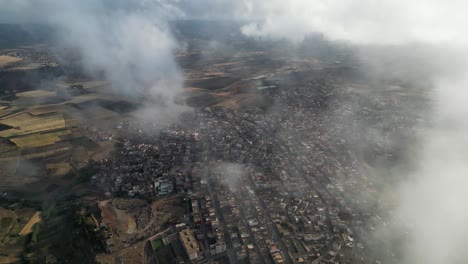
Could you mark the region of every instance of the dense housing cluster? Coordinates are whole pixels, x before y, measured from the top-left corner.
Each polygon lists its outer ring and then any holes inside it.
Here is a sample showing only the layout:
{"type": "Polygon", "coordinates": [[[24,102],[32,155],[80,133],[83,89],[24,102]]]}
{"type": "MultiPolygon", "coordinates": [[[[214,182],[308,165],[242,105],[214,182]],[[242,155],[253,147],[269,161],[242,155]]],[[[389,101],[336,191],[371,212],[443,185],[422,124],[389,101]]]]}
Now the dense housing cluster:
{"type": "MultiPolygon", "coordinates": [[[[392,149],[370,138],[366,144],[356,148],[350,147],[370,134],[366,131],[358,130],[354,120],[369,122],[369,128],[374,132],[379,129],[382,137],[390,137],[395,134],[404,135],[408,128],[400,125],[402,121],[397,112],[379,112],[382,104],[395,104],[397,100],[383,101],[354,96],[353,91],[328,80],[316,80],[300,86],[286,89],[280,84],[261,90],[273,99],[273,106],[267,111],[253,107],[244,111],[218,107],[207,107],[182,116],[183,124],[169,128],[156,137],[141,132],[137,123],[120,125],[119,129],[129,129],[139,131],[134,137],[124,139],[120,150],[115,159],[105,160],[97,165],[98,171],[94,179],[107,188],[108,195],[127,197],[157,198],[183,196],[186,206],[185,214],[170,225],[166,231],[150,239],[155,258],[163,262],[170,258],[183,262],[200,263],[224,258],[231,263],[351,263],[368,262],[366,236],[381,221],[377,210],[363,210],[372,207],[373,194],[378,186],[366,175],[363,163],[368,155],[392,157],[392,149]],[[385,118],[389,123],[385,124],[389,129],[371,126],[385,118]],[[365,109],[355,109],[355,100],[360,100],[359,105],[365,105],[365,109]]],[[[257,79],[271,78],[266,75],[257,79]]]]}

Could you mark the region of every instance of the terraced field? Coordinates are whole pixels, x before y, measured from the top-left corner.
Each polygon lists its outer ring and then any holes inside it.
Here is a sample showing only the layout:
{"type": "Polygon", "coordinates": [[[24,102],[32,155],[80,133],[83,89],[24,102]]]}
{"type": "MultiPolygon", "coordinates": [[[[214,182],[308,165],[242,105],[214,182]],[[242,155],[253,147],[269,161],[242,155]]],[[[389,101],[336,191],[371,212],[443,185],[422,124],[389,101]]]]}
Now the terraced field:
{"type": "Polygon", "coordinates": [[[0,132],[0,137],[9,138],[16,136],[20,136],[28,134],[57,129],[61,129],[65,128],[65,122],[63,114],[59,113],[56,113],[48,115],[35,116],[28,113],[18,113],[20,114],[11,115],[4,119],[0,120],[0,123],[13,127],[12,129],[5,130],[0,132]]]}

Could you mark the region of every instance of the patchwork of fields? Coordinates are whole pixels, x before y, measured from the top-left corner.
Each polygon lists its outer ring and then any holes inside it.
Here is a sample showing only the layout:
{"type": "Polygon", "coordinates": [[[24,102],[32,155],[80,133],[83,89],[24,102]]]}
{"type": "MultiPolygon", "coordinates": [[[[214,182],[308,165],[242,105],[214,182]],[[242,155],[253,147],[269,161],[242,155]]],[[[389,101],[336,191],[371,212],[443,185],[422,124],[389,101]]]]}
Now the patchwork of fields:
{"type": "Polygon", "coordinates": [[[54,178],[64,176],[77,171],[87,164],[89,159],[101,159],[110,155],[115,142],[102,139],[94,143],[87,128],[101,125],[110,120],[116,120],[122,117],[122,113],[118,112],[122,105],[127,106],[133,103],[123,102],[121,98],[107,94],[99,89],[107,85],[105,82],[91,81],[79,83],[66,84],[62,82],[50,85],[51,87],[44,90],[23,91],[16,93],[13,99],[0,98],[0,176],[4,178],[3,185],[10,187],[23,184],[42,181],[47,178],[54,178]],[[17,167],[32,163],[33,165],[19,171],[17,167]]]}
{"type": "Polygon", "coordinates": [[[33,228],[41,222],[41,213],[30,208],[24,208],[13,210],[0,207],[0,264],[7,263],[18,263],[21,259],[21,255],[24,249],[24,244],[28,242],[34,234],[34,233],[37,228],[33,228]]]}

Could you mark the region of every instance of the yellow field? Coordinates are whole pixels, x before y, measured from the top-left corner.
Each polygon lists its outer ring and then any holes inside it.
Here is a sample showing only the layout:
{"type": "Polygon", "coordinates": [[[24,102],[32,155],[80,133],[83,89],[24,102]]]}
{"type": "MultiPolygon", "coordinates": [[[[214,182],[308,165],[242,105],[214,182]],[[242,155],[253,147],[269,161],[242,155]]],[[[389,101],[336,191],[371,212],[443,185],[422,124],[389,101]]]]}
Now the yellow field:
{"type": "MultiPolygon", "coordinates": [[[[17,106],[7,107],[3,107],[2,105],[2,108],[0,110],[0,116],[6,116],[10,114],[19,109],[21,108],[17,106]]],[[[1,124],[1,119],[0,122],[1,124]]]]}
{"type": "Polygon", "coordinates": [[[36,116],[39,115],[49,114],[51,113],[58,112],[60,109],[61,108],[55,105],[47,105],[45,106],[38,106],[29,108],[27,111],[29,113],[36,116]]]}
{"type": "Polygon", "coordinates": [[[0,120],[0,124],[1,123],[14,127],[13,129],[3,130],[5,131],[0,131],[0,137],[9,137],[16,136],[50,130],[64,128],[65,126],[65,121],[63,115],[58,113],[56,114],[44,116],[34,116],[28,113],[22,113],[17,115],[13,115],[5,119],[0,120]]]}
{"type": "Polygon", "coordinates": [[[44,146],[50,145],[55,143],[56,142],[61,140],[60,136],[62,136],[71,134],[72,133],[68,130],[61,130],[63,131],[59,131],[48,133],[36,133],[24,136],[12,138],[10,140],[15,143],[18,147],[23,148],[28,148],[44,146]]]}
{"type": "Polygon", "coordinates": [[[16,94],[16,96],[24,98],[31,98],[44,97],[55,96],[56,94],[57,93],[53,91],[39,90],[33,90],[35,91],[30,91],[19,93],[16,94]]]}
{"type": "Polygon", "coordinates": [[[0,67],[3,67],[11,63],[13,63],[17,62],[22,61],[22,59],[17,57],[8,56],[2,55],[0,55],[0,67]]]}
{"type": "Polygon", "coordinates": [[[48,157],[53,155],[57,155],[65,152],[69,152],[71,148],[71,146],[67,146],[67,147],[58,148],[51,150],[46,151],[38,153],[29,154],[25,155],[21,155],[22,159],[26,159],[26,160],[43,158],[48,157]]]}
{"type": "Polygon", "coordinates": [[[48,176],[53,176],[51,177],[58,176],[63,176],[70,172],[71,168],[72,169],[71,165],[67,162],[61,162],[63,163],[47,164],[46,167],[48,176]]]}
{"type": "Polygon", "coordinates": [[[41,221],[40,214],[41,216],[41,212],[36,212],[31,218],[29,221],[23,228],[20,232],[19,235],[26,235],[32,232],[32,228],[34,225],[35,224],[41,221]]]}

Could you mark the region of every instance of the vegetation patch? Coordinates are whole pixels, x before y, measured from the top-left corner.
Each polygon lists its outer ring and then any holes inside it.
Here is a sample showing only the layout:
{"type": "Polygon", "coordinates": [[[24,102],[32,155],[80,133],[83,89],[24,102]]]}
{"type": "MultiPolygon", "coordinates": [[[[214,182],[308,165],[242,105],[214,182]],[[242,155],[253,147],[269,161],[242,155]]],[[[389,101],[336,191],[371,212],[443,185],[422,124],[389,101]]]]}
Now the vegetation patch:
{"type": "Polygon", "coordinates": [[[1,225],[2,231],[5,230],[6,230],[12,225],[14,220],[13,217],[4,217],[2,218],[1,219],[1,225]]]}
{"type": "Polygon", "coordinates": [[[151,245],[153,250],[156,251],[162,247],[164,246],[164,244],[161,238],[158,239],[152,240],[151,241],[151,245]]]}

